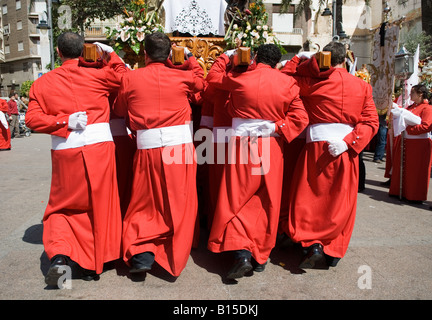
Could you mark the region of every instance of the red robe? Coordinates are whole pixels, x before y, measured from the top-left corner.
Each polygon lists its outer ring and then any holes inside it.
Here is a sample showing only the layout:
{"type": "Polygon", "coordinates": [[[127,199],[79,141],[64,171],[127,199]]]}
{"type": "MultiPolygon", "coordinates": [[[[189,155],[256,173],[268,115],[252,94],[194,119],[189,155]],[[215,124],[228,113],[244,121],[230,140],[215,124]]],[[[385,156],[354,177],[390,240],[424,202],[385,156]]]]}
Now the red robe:
{"type": "MultiPolygon", "coordinates": [[[[111,140],[63,150],[51,150],[52,160],[52,179],[50,196],[43,220],[44,227],[43,240],[45,250],[49,258],[59,254],[67,255],[83,268],[101,273],[105,262],[120,258],[121,226],[121,217],[115,166],[115,146],[111,140]]],[[[121,73],[126,70],[124,64],[116,54],[112,52],[109,66],[103,69],[89,68],[78,66],[78,60],[68,60],[60,67],[44,75],[31,86],[29,106],[26,115],[26,125],[36,131],[66,138],[70,135],[71,131],[68,127],[69,114],[79,111],[86,111],[88,118],[87,125],[109,122],[110,110],[108,95],[120,87],[121,73]]]]}
{"type": "MultiPolygon", "coordinates": [[[[7,149],[6,150],[11,148],[11,136],[10,127],[6,128],[0,123],[0,149],[3,150],[7,149]]],[[[8,121],[8,113],[7,115],[8,109],[8,105],[6,101],[2,99],[0,99],[0,112],[3,112],[5,116],[6,121],[8,121]]]]}
{"type": "MultiPolygon", "coordinates": [[[[128,265],[132,256],[147,251],[153,252],[157,263],[174,276],[179,276],[186,265],[193,241],[197,214],[196,161],[185,161],[168,164],[163,158],[164,150],[169,147],[157,147],[152,149],[138,149],[134,158],[134,176],[131,199],[123,224],[123,258],[128,265]]],[[[132,131],[184,125],[191,121],[192,113],[188,98],[191,93],[202,90],[204,86],[203,72],[195,58],[189,58],[191,70],[181,70],[167,67],[162,63],[154,62],[143,68],[129,72],[123,79],[114,111],[119,115],[129,117],[132,131]]],[[[194,148],[193,143],[179,144],[182,158],[193,157],[194,148]]]]}
{"type": "MultiPolygon", "coordinates": [[[[289,218],[289,222],[285,229],[293,241],[300,243],[304,248],[316,243],[322,243],[325,253],[333,257],[343,257],[347,249],[354,225],[358,188],[359,170],[358,155],[377,132],[379,123],[373,99],[371,86],[362,80],[353,76],[347,72],[345,68],[333,68],[321,73],[314,57],[313,58],[297,66],[296,77],[300,88],[300,94],[304,103],[309,116],[310,124],[331,123],[342,123],[354,126],[354,130],[345,136],[344,140],[348,146],[348,150],[337,157],[333,157],[328,151],[328,143],[324,141],[311,142],[306,144],[297,162],[291,186],[289,218]]],[[[300,62],[296,56],[286,66],[290,64],[300,62]]]]}
{"type": "MultiPolygon", "coordinates": [[[[218,252],[246,249],[251,252],[254,259],[261,264],[266,262],[275,243],[278,224],[282,185],[283,163],[283,138],[279,136],[262,138],[236,137],[231,138],[228,148],[235,151],[236,157],[232,164],[226,164],[220,187],[216,209],[208,242],[209,251],[218,252]],[[241,154],[240,149],[244,141],[247,141],[247,149],[256,151],[248,153],[247,163],[241,163],[240,158],[241,154]],[[251,153],[261,158],[261,164],[252,164],[251,153]],[[254,170],[259,168],[264,169],[263,175],[254,174],[254,170]]],[[[264,64],[258,64],[255,69],[240,73],[234,72],[225,74],[229,58],[222,54],[214,64],[207,77],[209,83],[230,92],[229,112],[234,118],[267,120],[283,126],[283,130],[277,132],[288,141],[292,141],[306,126],[308,121],[306,112],[298,94],[299,90],[295,80],[264,64]]]]}
{"type": "MultiPolygon", "coordinates": [[[[404,155],[403,170],[402,195],[405,199],[413,201],[423,201],[427,200],[428,188],[430,179],[432,160],[432,140],[428,137],[417,139],[404,138],[404,155]]],[[[411,105],[406,109],[421,118],[421,124],[407,127],[406,132],[410,135],[416,136],[429,133],[432,129],[432,106],[425,102],[419,105],[415,104],[411,105]]],[[[391,183],[389,191],[389,195],[395,195],[399,196],[400,192],[401,134],[395,138],[393,151],[391,183]]]]}

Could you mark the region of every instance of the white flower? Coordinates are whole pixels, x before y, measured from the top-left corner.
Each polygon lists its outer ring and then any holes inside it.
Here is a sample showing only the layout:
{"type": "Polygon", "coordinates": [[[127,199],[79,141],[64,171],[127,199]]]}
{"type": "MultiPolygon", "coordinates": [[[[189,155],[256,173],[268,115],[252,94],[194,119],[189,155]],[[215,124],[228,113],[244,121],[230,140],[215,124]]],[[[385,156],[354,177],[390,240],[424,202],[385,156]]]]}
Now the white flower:
{"type": "Polygon", "coordinates": [[[138,19],[138,23],[141,24],[144,22],[140,19],[139,21],[138,19]]]}
{"type": "Polygon", "coordinates": [[[264,25],[263,28],[263,30],[266,30],[264,31],[268,30],[268,26],[266,25],[264,25]]]}
{"type": "Polygon", "coordinates": [[[234,24],[233,27],[234,30],[237,30],[238,29],[238,25],[236,24],[234,24]]]}
{"type": "Polygon", "coordinates": [[[133,17],[129,17],[128,19],[127,17],[127,21],[130,23],[134,22],[133,21],[133,17]]]}
{"type": "Polygon", "coordinates": [[[120,34],[120,37],[123,42],[125,42],[130,38],[130,34],[124,30],[122,30],[120,34]]]}
{"type": "Polygon", "coordinates": [[[259,31],[263,28],[261,27],[263,26],[259,25],[255,28],[259,31]]]}
{"type": "Polygon", "coordinates": [[[146,34],[141,31],[138,31],[136,35],[138,41],[142,42],[144,39],[145,35],[146,34]]]}

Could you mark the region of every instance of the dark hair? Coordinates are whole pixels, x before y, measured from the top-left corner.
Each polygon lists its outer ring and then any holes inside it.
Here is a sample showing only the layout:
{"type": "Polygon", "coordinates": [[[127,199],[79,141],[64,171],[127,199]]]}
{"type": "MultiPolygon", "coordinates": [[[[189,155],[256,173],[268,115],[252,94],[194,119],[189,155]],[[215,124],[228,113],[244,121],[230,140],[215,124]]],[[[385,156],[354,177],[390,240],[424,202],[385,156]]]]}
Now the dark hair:
{"type": "Polygon", "coordinates": [[[58,37],[57,42],[58,49],[65,58],[78,58],[82,54],[84,43],[84,38],[78,34],[73,32],[64,32],[58,37]]]}
{"type": "Polygon", "coordinates": [[[14,92],[10,92],[9,94],[9,98],[13,97],[14,95],[15,97],[15,93],[14,92]]]}
{"type": "Polygon", "coordinates": [[[346,57],[346,50],[345,45],[339,42],[332,41],[323,48],[323,51],[330,51],[331,53],[331,65],[334,66],[340,64],[344,62],[346,57]]]}
{"type": "Polygon", "coordinates": [[[166,34],[159,32],[154,32],[156,33],[145,35],[145,50],[147,55],[154,61],[160,62],[164,62],[168,57],[170,53],[171,46],[171,42],[169,38],[166,34]]]}
{"type": "Polygon", "coordinates": [[[428,90],[426,86],[422,84],[416,84],[418,85],[414,85],[411,90],[414,90],[416,93],[421,94],[423,99],[429,99],[429,94],[428,90]]]}
{"type": "Polygon", "coordinates": [[[263,44],[258,47],[256,60],[257,64],[259,63],[263,63],[269,65],[270,65],[273,69],[276,65],[280,60],[282,56],[279,47],[274,44],[263,44]]]}

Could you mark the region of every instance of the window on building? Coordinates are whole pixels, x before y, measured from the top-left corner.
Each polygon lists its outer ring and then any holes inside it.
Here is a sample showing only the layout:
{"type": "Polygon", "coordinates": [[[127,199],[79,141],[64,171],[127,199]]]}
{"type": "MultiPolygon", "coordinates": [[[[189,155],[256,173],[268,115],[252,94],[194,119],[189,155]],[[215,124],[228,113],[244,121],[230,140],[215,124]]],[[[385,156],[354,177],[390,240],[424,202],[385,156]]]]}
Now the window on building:
{"type": "Polygon", "coordinates": [[[10,54],[10,46],[9,45],[5,45],[5,54],[10,54]]]}
{"type": "Polygon", "coordinates": [[[18,0],[16,2],[16,10],[20,10],[21,8],[21,2],[22,1],[18,0]]]}
{"type": "Polygon", "coordinates": [[[23,65],[23,71],[26,72],[29,70],[29,63],[28,62],[24,62],[23,65]]]}
{"type": "Polygon", "coordinates": [[[3,34],[5,35],[9,35],[10,33],[10,25],[8,24],[4,26],[3,29],[3,34]]]}
{"type": "Polygon", "coordinates": [[[3,15],[7,14],[8,10],[7,9],[7,4],[6,4],[2,6],[2,13],[3,15]]]}
{"type": "Polygon", "coordinates": [[[18,20],[20,21],[17,21],[17,30],[22,30],[23,27],[22,20],[18,20]]]}
{"type": "Polygon", "coordinates": [[[19,41],[18,44],[18,51],[23,51],[24,50],[24,46],[23,41],[19,41]]]}

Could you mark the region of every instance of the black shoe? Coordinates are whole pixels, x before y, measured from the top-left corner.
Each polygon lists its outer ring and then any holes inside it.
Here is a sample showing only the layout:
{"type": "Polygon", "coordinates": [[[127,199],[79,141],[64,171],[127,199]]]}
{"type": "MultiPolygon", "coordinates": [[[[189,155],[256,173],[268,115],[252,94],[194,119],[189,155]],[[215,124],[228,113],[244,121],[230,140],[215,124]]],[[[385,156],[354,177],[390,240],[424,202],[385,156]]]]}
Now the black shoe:
{"type": "Polygon", "coordinates": [[[329,267],[336,267],[336,265],[337,265],[341,258],[338,258],[330,256],[326,254],[325,253],[325,258],[326,262],[329,267]]]}
{"type": "Polygon", "coordinates": [[[133,256],[131,260],[132,266],[130,270],[131,273],[138,273],[150,271],[154,262],[155,256],[154,258],[154,254],[151,252],[146,252],[138,254],[137,254],[133,256]]]}
{"type": "Polygon", "coordinates": [[[254,259],[252,259],[251,263],[253,267],[253,271],[258,272],[263,272],[265,269],[267,262],[263,263],[264,264],[260,264],[254,259]]]}
{"type": "Polygon", "coordinates": [[[81,279],[85,281],[93,281],[91,280],[97,281],[101,278],[100,277],[94,270],[90,270],[82,268],[82,274],[81,279]]]}
{"type": "Polygon", "coordinates": [[[49,286],[57,286],[58,288],[58,281],[60,277],[64,274],[63,270],[59,270],[64,267],[68,265],[68,261],[69,261],[68,257],[63,255],[55,255],[51,260],[51,264],[47,274],[46,273],[45,279],[45,283],[49,286]]]}
{"type": "Polygon", "coordinates": [[[241,257],[236,259],[233,265],[227,275],[228,280],[229,279],[236,279],[241,278],[247,273],[253,269],[253,267],[251,263],[250,258],[246,257],[241,257]]]}
{"type": "Polygon", "coordinates": [[[322,259],[323,259],[324,255],[323,248],[321,244],[316,243],[316,244],[311,245],[307,250],[307,252],[304,258],[300,264],[299,267],[302,269],[310,269],[314,268],[316,263],[322,259]]]}

